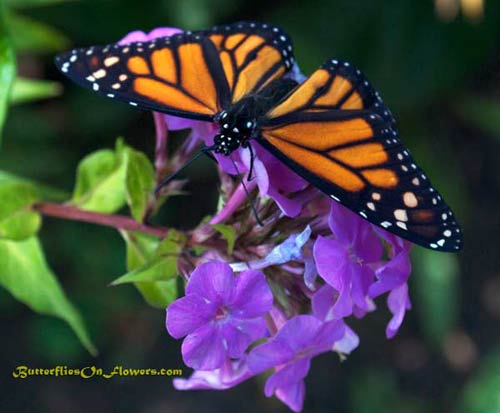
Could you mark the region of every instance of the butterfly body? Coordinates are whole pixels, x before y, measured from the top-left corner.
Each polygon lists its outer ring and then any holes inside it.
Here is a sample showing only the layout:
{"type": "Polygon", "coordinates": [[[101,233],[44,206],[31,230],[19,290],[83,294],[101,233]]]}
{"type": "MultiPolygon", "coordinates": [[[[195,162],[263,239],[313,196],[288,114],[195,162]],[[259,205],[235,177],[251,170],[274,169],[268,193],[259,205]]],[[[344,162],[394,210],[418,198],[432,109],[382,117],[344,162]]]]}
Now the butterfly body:
{"type": "Polygon", "coordinates": [[[273,154],[291,169],[336,201],[341,203],[372,223],[426,248],[443,251],[458,251],[462,246],[462,232],[452,212],[401,141],[393,116],[365,76],[348,62],[331,58],[301,84],[291,76],[295,62],[290,37],[276,26],[254,22],[240,22],[197,32],[187,32],[146,42],[77,49],[56,58],[56,64],[62,72],[78,83],[108,97],[143,108],[182,117],[217,123],[221,127],[210,149],[227,156],[240,148],[252,150],[252,142],[256,142],[273,154]]]}
{"type": "Polygon", "coordinates": [[[271,83],[261,91],[251,94],[235,104],[231,105],[226,109],[214,116],[214,121],[220,125],[220,132],[214,137],[214,152],[228,156],[240,147],[247,148],[251,139],[258,139],[261,135],[260,124],[265,117],[267,112],[287,95],[297,86],[297,82],[291,79],[277,79],[271,83]]]}

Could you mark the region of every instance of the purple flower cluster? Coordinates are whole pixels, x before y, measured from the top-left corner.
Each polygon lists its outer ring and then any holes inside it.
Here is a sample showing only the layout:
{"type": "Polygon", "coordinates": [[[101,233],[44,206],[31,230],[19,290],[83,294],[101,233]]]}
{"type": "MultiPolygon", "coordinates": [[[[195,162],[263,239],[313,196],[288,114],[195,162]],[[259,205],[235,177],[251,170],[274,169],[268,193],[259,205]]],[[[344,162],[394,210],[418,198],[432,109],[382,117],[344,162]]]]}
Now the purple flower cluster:
{"type": "MultiPolygon", "coordinates": [[[[264,391],[267,397],[274,395],[294,411],[301,412],[305,396],[305,378],[309,372],[311,359],[322,353],[333,351],[347,355],[359,345],[357,334],[345,322],[352,316],[360,319],[376,309],[375,299],[387,293],[387,306],[393,315],[387,326],[386,336],[392,339],[401,326],[406,312],[411,307],[407,283],[411,270],[409,255],[411,244],[372,225],[341,205],[321,194],[256,143],[252,143],[256,156],[253,167],[254,180],[245,184],[263,215],[264,227],[257,227],[249,210],[246,192],[241,182],[229,177],[238,174],[247,174],[251,167],[249,150],[240,148],[228,157],[216,154],[221,182],[221,198],[223,205],[208,223],[203,222],[192,233],[191,244],[204,246],[203,253],[179,269],[187,282],[184,296],[173,302],[167,309],[166,327],[172,338],[183,339],[182,354],[185,364],[195,370],[189,379],[174,379],[174,386],[180,390],[204,389],[225,390],[263,372],[269,372],[264,391]],[[213,225],[221,223],[233,227],[239,237],[231,254],[223,246],[213,225]]],[[[191,128],[191,134],[180,150],[182,160],[192,154],[200,144],[212,145],[216,129],[215,125],[156,114],[157,150],[165,147],[165,130],[191,128]]],[[[143,41],[176,33],[178,29],[162,28],[148,33],[134,31],[121,42],[143,41]]],[[[303,79],[297,67],[292,73],[299,82],[303,79]]]]}

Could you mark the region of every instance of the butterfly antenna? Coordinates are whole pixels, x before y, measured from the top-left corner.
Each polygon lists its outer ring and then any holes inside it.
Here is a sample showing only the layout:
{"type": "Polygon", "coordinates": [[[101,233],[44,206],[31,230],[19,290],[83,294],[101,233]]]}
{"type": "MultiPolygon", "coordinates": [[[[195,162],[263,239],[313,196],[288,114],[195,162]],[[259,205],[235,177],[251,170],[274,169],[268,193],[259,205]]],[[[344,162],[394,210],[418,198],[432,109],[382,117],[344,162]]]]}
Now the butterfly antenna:
{"type": "Polygon", "coordinates": [[[157,195],[163,187],[164,187],[179,175],[183,171],[199,158],[200,156],[205,155],[209,156],[212,160],[214,158],[211,152],[213,149],[213,147],[204,147],[197,153],[180,168],[171,175],[163,179],[156,187],[154,191],[155,195],[157,195]]]}
{"type": "Polygon", "coordinates": [[[254,216],[259,226],[263,227],[264,225],[260,219],[258,215],[258,213],[254,204],[253,203],[248,190],[240,173],[236,163],[232,158],[230,158],[235,169],[236,170],[238,179],[244,190],[252,210],[254,216]]]}

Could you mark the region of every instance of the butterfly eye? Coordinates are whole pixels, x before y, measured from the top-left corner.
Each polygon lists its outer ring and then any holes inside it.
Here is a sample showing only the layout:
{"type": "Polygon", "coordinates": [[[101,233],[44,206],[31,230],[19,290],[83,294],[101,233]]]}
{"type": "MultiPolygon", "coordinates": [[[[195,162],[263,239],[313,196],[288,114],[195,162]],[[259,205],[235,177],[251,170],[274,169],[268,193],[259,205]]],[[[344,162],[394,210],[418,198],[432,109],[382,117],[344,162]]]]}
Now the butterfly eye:
{"type": "Polygon", "coordinates": [[[248,130],[252,130],[256,125],[256,122],[254,121],[247,121],[245,124],[245,128],[248,130]]]}

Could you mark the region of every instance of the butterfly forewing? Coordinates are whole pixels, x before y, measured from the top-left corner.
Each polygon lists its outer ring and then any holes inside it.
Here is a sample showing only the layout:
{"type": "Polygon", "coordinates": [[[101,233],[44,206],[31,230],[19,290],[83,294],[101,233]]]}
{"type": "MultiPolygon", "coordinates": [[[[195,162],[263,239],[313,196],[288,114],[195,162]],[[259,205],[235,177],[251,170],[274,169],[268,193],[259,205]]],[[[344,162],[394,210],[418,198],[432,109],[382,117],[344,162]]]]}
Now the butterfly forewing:
{"type": "Polygon", "coordinates": [[[209,121],[218,113],[250,93],[256,92],[291,68],[293,61],[292,48],[288,36],[277,27],[251,22],[241,22],[204,31],[182,33],[146,42],[140,42],[121,45],[116,44],[74,50],[56,58],[56,65],[74,81],[101,94],[144,108],[185,117],[209,121]]]}
{"type": "Polygon", "coordinates": [[[294,60],[291,41],[288,35],[278,27],[254,22],[243,22],[228,26],[222,26],[213,28],[209,37],[216,47],[227,79],[231,97],[231,103],[235,103],[247,95],[261,90],[272,81],[282,76],[292,67],[294,60]]]}
{"type": "Polygon", "coordinates": [[[456,251],[462,247],[462,238],[460,229],[451,211],[440,195],[432,186],[428,178],[416,164],[400,139],[392,115],[364,76],[347,62],[333,60],[328,62],[268,112],[266,119],[262,123],[262,135],[260,143],[303,177],[334,199],[348,207],[369,221],[402,237],[429,248],[445,251],[456,251]]]}

